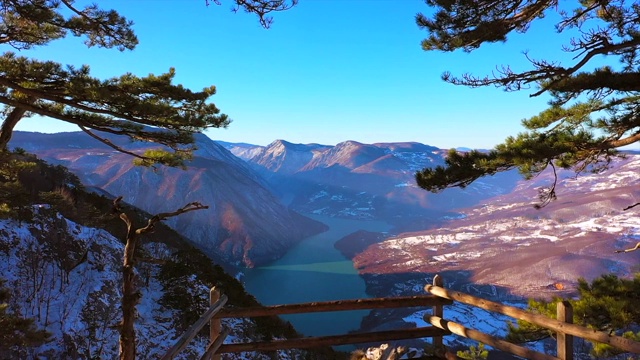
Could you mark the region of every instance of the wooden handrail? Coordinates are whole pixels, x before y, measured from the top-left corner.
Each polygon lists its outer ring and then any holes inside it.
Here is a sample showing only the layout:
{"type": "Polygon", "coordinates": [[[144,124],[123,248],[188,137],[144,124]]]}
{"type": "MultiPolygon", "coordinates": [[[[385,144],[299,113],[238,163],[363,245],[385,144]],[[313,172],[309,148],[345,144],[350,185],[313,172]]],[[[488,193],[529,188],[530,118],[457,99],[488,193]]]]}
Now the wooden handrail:
{"type": "MultiPolygon", "coordinates": [[[[224,342],[220,338],[223,336],[222,331],[222,325],[220,319],[215,317],[210,320],[210,344],[218,343],[222,344],[224,342]]],[[[221,293],[215,286],[210,289],[210,306],[214,306],[215,303],[220,299],[221,293]]],[[[221,360],[221,355],[216,355],[214,351],[210,356],[200,360],[221,360]]],[[[209,352],[207,349],[207,353],[209,352]]]]}
{"type": "Polygon", "coordinates": [[[438,286],[426,285],[425,290],[435,295],[484,309],[490,311],[500,313],[518,319],[524,320],[551,330],[568,334],[597,342],[608,344],[626,352],[636,353],[640,353],[640,343],[632,340],[579,326],[552,319],[545,316],[531,313],[518,308],[490,301],[467,294],[455,291],[451,291],[438,286]]]}
{"type": "Polygon", "coordinates": [[[420,296],[397,297],[391,298],[377,298],[346,300],[279,305],[259,307],[233,308],[225,308],[215,315],[216,318],[232,318],[253,317],[272,316],[288,314],[341,311],[391,308],[445,305],[451,305],[453,301],[433,295],[422,295],[420,296]]]}
{"type": "Polygon", "coordinates": [[[214,342],[211,343],[207,348],[205,352],[200,358],[200,360],[207,360],[211,359],[211,358],[222,345],[229,333],[229,330],[225,328],[217,337],[214,342]]]}
{"type": "Polygon", "coordinates": [[[472,339],[493,347],[527,359],[538,360],[560,360],[558,358],[541,353],[535,351],[492,336],[479,331],[467,328],[460,324],[451,321],[445,320],[437,316],[430,316],[424,319],[433,325],[433,326],[450,331],[451,333],[472,339]]]}
{"type": "Polygon", "coordinates": [[[224,344],[219,348],[218,353],[235,353],[249,351],[271,351],[287,349],[304,349],[328,346],[352,344],[374,342],[392,340],[430,337],[447,335],[451,334],[449,331],[434,327],[424,327],[418,328],[395,330],[376,332],[328,336],[278,340],[274,340],[266,342],[240,343],[234,344],[224,344]]]}
{"type": "MultiPolygon", "coordinates": [[[[447,352],[446,348],[444,345],[444,340],[442,336],[438,336],[433,338],[433,345],[436,355],[441,356],[447,352]]],[[[432,306],[432,315],[442,317],[444,316],[444,306],[432,306]]],[[[444,287],[444,279],[438,274],[436,274],[433,279],[433,285],[438,286],[444,287]]]]}
{"type": "MultiPolygon", "coordinates": [[[[211,321],[211,342],[201,360],[217,359],[223,353],[233,353],[253,351],[272,351],[288,349],[305,349],[339,345],[369,343],[383,341],[430,337],[434,339],[434,346],[442,343],[442,336],[454,334],[469,338],[518,356],[536,360],[571,360],[573,355],[572,335],[588,340],[608,344],[625,352],[640,353],[640,342],[571,324],[572,312],[570,304],[565,302],[558,304],[557,320],[541,315],[531,313],[515,307],[502,304],[444,288],[442,278],[436,275],[433,285],[427,285],[424,289],[433,295],[383,298],[357,299],[255,307],[222,309],[227,301],[227,295],[222,295],[213,287],[210,292],[211,307],[184,334],[161,360],[170,360],[189,343],[206,322],[211,321]],[[221,331],[219,322],[223,318],[232,318],[272,316],[288,314],[394,308],[426,307],[432,306],[432,315],[424,318],[434,326],[407,329],[340,335],[286,339],[262,342],[222,344],[228,334],[228,330],[221,331]],[[499,313],[549,329],[557,333],[557,357],[538,352],[444,319],[442,306],[451,304],[455,301],[486,310],[499,313]]],[[[445,351],[435,354],[448,359],[456,358],[454,354],[445,351]]]]}
{"type": "Polygon", "coordinates": [[[227,295],[222,295],[219,300],[204,313],[179,339],[167,352],[160,360],[172,360],[180,351],[184,349],[187,345],[210,319],[225,305],[228,299],[227,295]]]}

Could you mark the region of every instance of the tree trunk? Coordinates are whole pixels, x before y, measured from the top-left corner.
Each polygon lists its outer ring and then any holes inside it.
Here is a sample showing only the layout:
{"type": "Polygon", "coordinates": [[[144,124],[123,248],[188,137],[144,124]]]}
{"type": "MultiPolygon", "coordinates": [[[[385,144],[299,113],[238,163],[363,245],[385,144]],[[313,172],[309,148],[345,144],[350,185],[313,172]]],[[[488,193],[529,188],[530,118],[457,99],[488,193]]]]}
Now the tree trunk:
{"type": "Polygon", "coordinates": [[[123,210],[120,203],[122,195],[113,201],[113,209],[125,223],[127,227],[126,243],[124,252],[123,263],[123,295],[121,305],[122,306],[123,318],[120,327],[120,337],[119,342],[120,360],[135,360],[136,356],[136,340],[135,329],[136,307],[141,298],[141,293],[136,290],[136,282],[135,265],[136,261],[135,254],[138,240],[141,235],[147,232],[152,231],[156,223],[171,217],[195,210],[208,209],[208,206],[195,202],[189,203],[183,207],[173,212],[161,213],[157,214],[149,219],[147,225],[134,230],[132,222],[123,210]]]}
{"type": "Polygon", "coordinates": [[[11,138],[14,128],[17,124],[22,118],[26,112],[26,109],[19,107],[15,107],[9,114],[3,122],[0,128],[0,150],[6,149],[7,145],[11,138]]]}
{"type": "Polygon", "coordinates": [[[120,347],[120,360],[135,360],[136,356],[136,339],[134,326],[136,314],[136,306],[140,297],[139,293],[136,291],[135,282],[136,278],[134,266],[135,262],[134,256],[138,234],[133,230],[129,221],[126,221],[128,226],[128,230],[124,254],[123,267],[123,292],[122,303],[123,319],[121,324],[119,345],[120,347]]]}

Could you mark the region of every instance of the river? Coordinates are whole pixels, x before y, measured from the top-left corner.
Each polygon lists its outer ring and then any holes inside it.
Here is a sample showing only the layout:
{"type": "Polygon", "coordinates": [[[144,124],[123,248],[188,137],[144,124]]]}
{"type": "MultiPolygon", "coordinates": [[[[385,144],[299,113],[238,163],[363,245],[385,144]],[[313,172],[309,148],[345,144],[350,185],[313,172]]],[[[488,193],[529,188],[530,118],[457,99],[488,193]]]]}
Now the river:
{"type": "MultiPolygon", "coordinates": [[[[268,305],[363,298],[368,298],[363,279],[359,277],[350,260],[346,258],[334,247],[334,243],[345,236],[359,230],[382,232],[391,229],[390,225],[381,221],[347,220],[315,215],[305,215],[329,226],[329,231],[304,239],[278,260],[268,265],[252,269],[247,269],[243,281],[247,290],[261,302],[268,305]]],[[[370,311],[358,311],[287,315],[282,317],[291,322],[297,330],[306,336],[314,336],[342,334],[359,328],[361,319],[370,311]]]]}

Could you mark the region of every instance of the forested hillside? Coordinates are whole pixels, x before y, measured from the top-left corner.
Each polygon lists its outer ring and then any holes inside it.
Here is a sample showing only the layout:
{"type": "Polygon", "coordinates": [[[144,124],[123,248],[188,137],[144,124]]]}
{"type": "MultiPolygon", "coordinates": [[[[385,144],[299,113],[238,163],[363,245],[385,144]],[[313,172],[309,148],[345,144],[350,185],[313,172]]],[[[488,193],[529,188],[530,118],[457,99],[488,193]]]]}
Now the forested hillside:
{"type": "MultiPolygon", "coordinates": [[[[281,257],[288,249],[303,238],[327,230],[324,225],[305,217],[283,205],[269,189],[262,178],[245,163],[202,134],[195,135],[197,149],[192,160],[186,163],[184,169],[157,165],[153,168],[134,166],[131,156],[117,151],[81,132],[49,134],[15,132],[9,146],[23,148],[49,162],[66,166],[86,184],[118,196],[123,196],[125,201],[150,213],[172,211],[190,202],[199,202],[209,206],[206,210],[199,211],[168,219],[166,224],[187,238],[210,257],[238,268],[260,265],[281,257]]],[[[107,134],[102,134],[111,142],[128,151],[141,151],[153,149],[158,146],[150,143],[133,143],[123,138],[107,134]]]]}
{"type": "MultiPolygon", "coordinates": [[[[126,226],[112,211],[112,199],[86,191],[77,178],[61,166],[50,166],[30,155],[19,152],[2,157],[3,181],[0,188],[4,199],[0,224],[0,266],[5,288],[9,290],[8,313],[17,318],[24,318],[33,322],[33,329],[45,330],[50,336],[49,341],[35,341],[35,346],[25,347],[27,341],[12,346],[8,343],[0,345],[0,358],[66,358],[83,359],[116,357],[118,353],[118,324],[121,320],[120,304],[122,293],[122,256],[126,226]],[[16,171],[17,176],[10,179],[8,171],[16,171]]],[[[241,284],[170,228],[160,223],[152,233],[144,236],[137,256],[142,259],[137,267],[137,285],[140,291],[136,329],[138,336],[138,354],[146,358],[159,357],[208,306],[208,292],[211,285],[220,288],[230,299],[229,306],[256,306],[257,301],[245,292],[241,284]]],[[[270,338],[296,335],[294,329],[276,318],[265,318],[256,322],[236,320],[225,323],[231,330],[231,338],[270,338]]],[[[206,338],[198,338],[185,352],[184,358],[191,358],[204,351],[206,338]]],[[[125,210],[134,223],[143,224],[151,215],[126,205],[125,210]]],[[[289,358],[289,354],[281,353],[280,358],[289,358]]],[[[11,328],[4,327],[0,331],[11,332],[11,328]]]]}

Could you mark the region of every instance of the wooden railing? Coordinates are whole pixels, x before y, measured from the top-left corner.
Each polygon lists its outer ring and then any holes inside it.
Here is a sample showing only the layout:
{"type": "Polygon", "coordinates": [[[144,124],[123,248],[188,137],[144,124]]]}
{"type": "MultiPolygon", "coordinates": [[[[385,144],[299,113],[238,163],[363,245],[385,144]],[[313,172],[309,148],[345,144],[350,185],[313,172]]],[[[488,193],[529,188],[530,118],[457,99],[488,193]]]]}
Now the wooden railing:
{"type": "MultiPolygon", "coordinates": [[[[347,300],[308,303],[247,308],[224,309],[217,314],[215,318],[242,318],[319,312],[361,310],[433,306],[441,307],[453,301],[432,295],[420,296],[347,300]]],[[[257,342],[234,344],[223,344],[217,353],[233,353],[249,351],[268,351],[288,349],[305,349],[330,346],[362,343],[367,342],[379,342],[387,340],[413,339],[431,337],[440,337],[451,332],[432,326],[427,327],[341,335],[314,337],[308,337],[293,339],[274,340],[266,342],[257,342]]]]}
{"type": "Polygon", "coordinates": [[[212,319],[223,307],[226,303],[228,299],[226,295],[221,295],[214,287],[210,291],[210,308],[189,328],[167,352],[160,360],[168,360],[172,359],[188,345],[188,344],[205,325],[210,322],[211,343],[201,358],[201,360],[210,359],[223,342],[229,331],[220,332],[220,322],[212,319]]]}
{"type": "Polygon", "coordinates": [[[444,315],[433,314],[425,319],[433,325],[439,328],[448,330],[457,335],[479,341],[498,349],[529,359],[538,359],[549,360],[554,359],[573,360],[573,336],[588,340],[607,344],[626,352],[640,354],[640,342],[635,341],[618,336],[572,324],[573,315],[570,303],[565,301],[557,303],[557,320],[541,315],[531,313],[518,308],[490,301],[460,292],[449,290],[443,287],[439,276],[437,274],[433,285],[425,285],[425,290],[437,296],[508,316],[534,324],[556,332],[557,350],[556,357],[537,352],[508,342],[479,331],[467,328],[462,325],[443,319],[444,315]]]}
{"type": "Polygon", "coordinates": [[[364,299],[241,308],[222,308],[228,299],[213,287],[210,293],[210,308],[168,351],[163,360],[173,359],[195,336],[207,322],[210,322],[210,343],[200,360],[220,360],[220,354],[253,351],[271,351],[289,349],[305,349],[329,346],[364,343],[380,343],[392,340],[424,338],[432,338],[437,356],[449,359],[457,358],[454,354],[448,352],[443,344],[443,336],[456,335],[475,340],[500,350],[529,359],[538,360],[573,360],[573,337],[577,337],[607,344],[626,352],[640,354],[640,342],[639,342],[572,324],[572,306],[567,302],[558,303],[557,320],[528,312],[518,308],[490,301],[467,294],[446,289],[440,276],[436,274],[433,285],[426,285],[424,289],[432,295],[404,297],[364,299]],[[276,340],[259,342],[223,344],[229,330],[222,330],[221,318],[245,318],[319,312],[416,307],[432,307],[432,315],[424,317],[432,326],[407,329],[351,334],[276,340]],[[556,332],[557,350],[556,356],[552,356],[523,347],[445,319],[444,306],[453,304],[455,301],[529,322],[556,332]]]}

